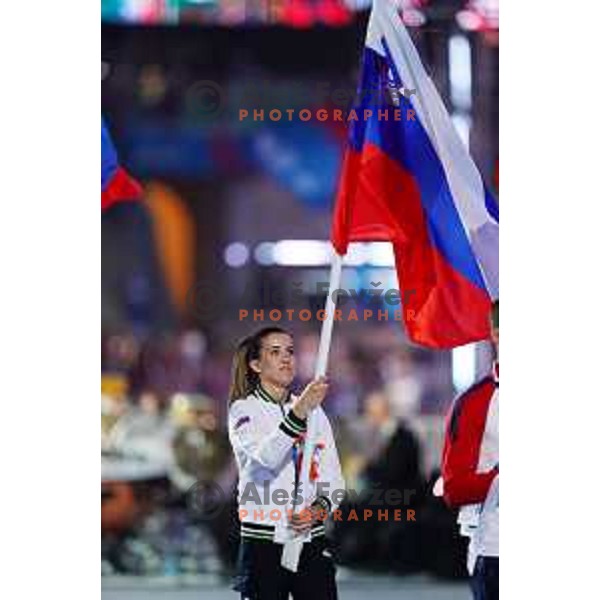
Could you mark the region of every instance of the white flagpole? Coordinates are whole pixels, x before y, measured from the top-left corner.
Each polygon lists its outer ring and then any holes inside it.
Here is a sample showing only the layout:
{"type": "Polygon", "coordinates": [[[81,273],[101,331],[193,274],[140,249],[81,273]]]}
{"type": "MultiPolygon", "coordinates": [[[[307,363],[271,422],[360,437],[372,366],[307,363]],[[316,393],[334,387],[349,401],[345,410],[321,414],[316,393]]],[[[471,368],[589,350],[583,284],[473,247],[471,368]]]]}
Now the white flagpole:
{"type": "Polygon", "coordinates": [[[315,377],[325,376],[331,343],[336,303],[333,293],[340,288],[343,257],[334,251],[332,259],[330,274],[330,286],[325,309],[325,317],[322,326],[319,346],[315,371],[315,377]]]}
{"type": "MultiPolygon", "coordinates": [[[[343,257],[334,251],[332,258],[330,273],[330,285],[325,310],[325,315],[322,326],[315,371],[315,377],[325,376],[331,344],[336,302],[334,292],[340,288],[343,257]]],[[[284,544],[281,561],[283,567],[293,572],[297,571],[300,556],[306,536],[296,536],[284,544]]],[[[314,440],[311,434],[310,420],[310,414],[307,420],[307,432],[305,440],[301,470],[299,481],[302,486],[299,494],[306,493],[309,481],[310,458],[313,452],[314,440]]]]}

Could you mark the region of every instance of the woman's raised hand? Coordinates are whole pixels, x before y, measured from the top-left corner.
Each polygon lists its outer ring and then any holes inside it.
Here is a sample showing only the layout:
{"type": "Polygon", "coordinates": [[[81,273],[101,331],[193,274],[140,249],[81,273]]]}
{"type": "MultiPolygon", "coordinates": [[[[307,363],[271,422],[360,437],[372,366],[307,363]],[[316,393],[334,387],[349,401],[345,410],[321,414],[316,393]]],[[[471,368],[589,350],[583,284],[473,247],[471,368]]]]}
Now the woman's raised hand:
{"type": "Polygon", "coordinates": [[[305,419],[312,410],[321,404],[325,397],[328,389],[328,383],[325,377],[323,376],[315,379],[308,384],[298,398],[293,402],[292,409],[299,418],[305,419]]]}

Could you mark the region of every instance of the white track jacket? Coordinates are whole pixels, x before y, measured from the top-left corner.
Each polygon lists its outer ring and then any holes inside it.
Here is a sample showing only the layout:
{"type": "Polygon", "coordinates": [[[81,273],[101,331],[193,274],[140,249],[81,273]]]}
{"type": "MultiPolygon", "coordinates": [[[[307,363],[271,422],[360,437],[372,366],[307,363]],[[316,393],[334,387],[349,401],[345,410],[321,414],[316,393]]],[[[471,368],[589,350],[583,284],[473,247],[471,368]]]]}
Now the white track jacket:
{"type": "MultiPolygon", "coordinates": [[[[295,485],[300,472],[307,426],[306,421],[298,418],[290,409],[292,397],[291,393],[285,403],[276,402],[260,385],[246,398],[235,401],[230,408],[228,423],[229,436],[239,471],[238,502],[242,537],[284,543],[290,538],[291,532],[288,526],[288,518],[294,507],[295,485]]],[[[309,423],[315,444],[310,461],[310,480],[306,491],[301,484],[298,489],[297,500],[303,500],[306,506],[316,504],[329,512],[335,509],[342,500],[345,484],[341,471],[337,450],[329,421],[322,407],[317,407],[310,416],[309,423]]],[[[311,538],[324,534],[324,524],[320,522],[313,526],[311,538]]]]}

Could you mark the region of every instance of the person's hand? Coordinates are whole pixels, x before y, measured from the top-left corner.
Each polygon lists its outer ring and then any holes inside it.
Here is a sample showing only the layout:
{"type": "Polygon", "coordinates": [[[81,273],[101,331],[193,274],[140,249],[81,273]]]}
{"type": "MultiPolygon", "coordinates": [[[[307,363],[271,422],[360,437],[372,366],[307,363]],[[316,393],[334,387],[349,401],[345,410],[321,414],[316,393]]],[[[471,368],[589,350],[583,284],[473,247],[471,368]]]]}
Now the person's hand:
{"type": "Polygon", "coordinates": [[[309,383],[305,388],[300,396],[296,399],[292,405],[292,409],[297,416],[302,419],[306,419],[309,413],[315,408],[321,404],[328,390],[328,384],[325,377],[319,377],[309,383]]]}
{"type": "Polygon", "coordinates": [[[289,525],[296,535],[301,535],[310,531],[313,522],[311,513],[308,511],[302,511],[298,513],[294,513],[289,521],[289,525]]]}
{"type": "Polygon", "coordinates": [[[300,535],[306,533],[311,530],[312,526],[317,523],[322,523],[326,517],[326,513],[320,508],[316,506],[309,507],[294,513],[289,521],[289,525],[296,534],[300,535]]]}

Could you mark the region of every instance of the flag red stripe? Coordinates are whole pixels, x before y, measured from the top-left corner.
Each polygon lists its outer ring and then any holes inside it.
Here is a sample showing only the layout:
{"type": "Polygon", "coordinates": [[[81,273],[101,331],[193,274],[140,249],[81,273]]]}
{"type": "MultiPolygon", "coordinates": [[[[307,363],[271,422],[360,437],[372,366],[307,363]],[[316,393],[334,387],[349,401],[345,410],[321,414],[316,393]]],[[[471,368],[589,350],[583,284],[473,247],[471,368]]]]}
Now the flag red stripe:
{"type": "Polygon", "coordinates": [[[114,204],[119,202],[139,199],[142,195],[143,190],[139,183],[134,179],[121,167],[119,167],[106,188],[101,194],[101,209],[105,210],[114,204]]]}
{"type": "Polygon", "coordinates": [[[394,246],[399,284],[402,290],[404,317],[407,333],[413,341],[431,347],[450,347],[486,338],[490,332],[487,317],[490,301],[487,294],[450,265],[431,242],[418,186],[414,176],[374,144],[366,143],[361,153],[349,149],[345,157],[332,228],[332,241],[338,253],[344,254],[350,241],[391,241],[394,246]]]}

